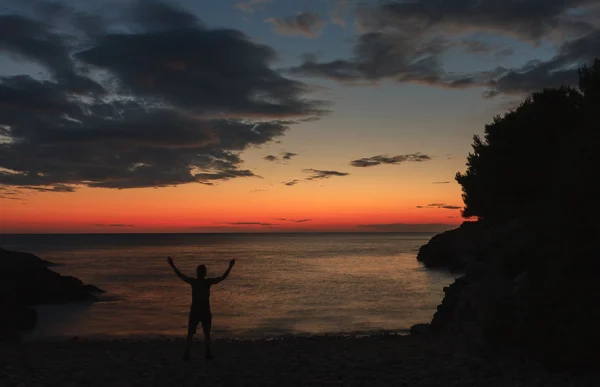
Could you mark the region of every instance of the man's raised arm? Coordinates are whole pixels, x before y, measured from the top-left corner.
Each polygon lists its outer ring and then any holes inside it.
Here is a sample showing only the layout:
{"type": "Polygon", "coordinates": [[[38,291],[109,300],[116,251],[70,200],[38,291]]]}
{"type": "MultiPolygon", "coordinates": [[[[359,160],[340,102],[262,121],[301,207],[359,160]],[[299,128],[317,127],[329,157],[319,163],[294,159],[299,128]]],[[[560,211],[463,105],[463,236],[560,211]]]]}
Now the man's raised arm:
{"type": "Polygon", "coordinates": [[[169,264],[177,276],[184,281],[190,284],[192,283],[192,279],[191,278],[186,276],[179,271],[175,265],[173,260],[172,257],[167,257],[167,260],[169,264]]]}
{"type": "Polygon", "coordinates": [[[215,278],[211,279],[212,284],[215,284],[220,282],[227,278],[232,269],[235,264],[235,259],[231,259],[229,263],[229,267],[228,268],[222,276],[215,278]]]}

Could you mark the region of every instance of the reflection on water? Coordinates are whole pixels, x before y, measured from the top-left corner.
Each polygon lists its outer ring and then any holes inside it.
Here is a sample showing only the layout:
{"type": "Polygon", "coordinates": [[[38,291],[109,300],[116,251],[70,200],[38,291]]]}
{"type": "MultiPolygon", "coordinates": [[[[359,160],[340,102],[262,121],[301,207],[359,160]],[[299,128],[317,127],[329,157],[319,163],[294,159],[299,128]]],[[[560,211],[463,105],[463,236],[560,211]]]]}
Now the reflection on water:
{"type": "Polygon", "coordinates": [[[416,250],[430,238],[431,234],[303,234],[263,235],[185,235],[39,236],[2,238],[6,248],[30,251],[52,261],[66,264],[52,269],[66,275],[72,275],[106,290],[111,302],[39,307],[40,325],[29,338],[84,335],[184,335],[190,299],[190,287],[175,276],[165,261],[165,256],[172,255],[181,271],[192,276],[198,264],[207,264],[209,276],[217,276],[227,269],[228,259],[235,258],[237,263],[228,279],[214,287],[212,292],[213,326],[216,337],[263,337],[267,335],[346,332],[389,330],[402,331],[417,323],[429,321],[443,296],[442,288],[452,282],[453,275],[425,270],[416,260],[416,250]]]}

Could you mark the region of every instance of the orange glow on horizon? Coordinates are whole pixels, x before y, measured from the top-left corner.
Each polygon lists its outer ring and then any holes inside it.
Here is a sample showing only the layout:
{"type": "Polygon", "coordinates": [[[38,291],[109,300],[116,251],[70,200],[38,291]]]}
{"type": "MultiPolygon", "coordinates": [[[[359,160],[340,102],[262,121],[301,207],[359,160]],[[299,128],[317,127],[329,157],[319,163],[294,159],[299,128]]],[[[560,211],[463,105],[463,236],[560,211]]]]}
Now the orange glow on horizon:
{"type": "MultiPolygon", "coordinates": [[[[85,212],[75,208],[67,213],[59,211],[52,207],[42,212],[27,210],[15,207],[2,210],[0,233],[88,233],[155,232],[235,232],[338,231],[360,231],[364,232],[395,231],[382,226],[378,227],[368,225],[406,224],[411,225],[459,225],[463,220],[457,215],[450,217],[448,210],[434,209],[422,211],[410,209],[386,213],[365,211],[350,213],[339,212],[335,213],[320,209],[316,211],[295,211],[277,212],[284,215],[269,215],[274,211],[247,211],[235,214],[198,213],[194,214],[179,212],[156,212],[152,214],[137,212],[134,207],[128,211],[111,213],[103,212],[101,207],[85,212]]],[[[440,226],[431,228],[439,231],[440,226]]]]}
{"type": "Polygon", "coordinates": [[[454,227],[462,222],[459,209],[427,207],[433,204],[444,203],[452,207],[462,206],[458,184],[431,185],[432,179],[415,175],[408,180],[400,180],[370,175],[301,183],[292,187],[281,184],[286,177],[267,179],[236,179],[213,186],[194,184],[160,188],[128,189],[123,190],[81,187],[75,192],[40,192],[22,189],[14,197],[20,200],[10,200],[8,196],[0,195],[0,233],[113,233],[176,232],[257,232],[358,231],[362,232],[428,230],[438,231],[454,227]],[[293,221],[311,219],[303,222],[293,221]]]}

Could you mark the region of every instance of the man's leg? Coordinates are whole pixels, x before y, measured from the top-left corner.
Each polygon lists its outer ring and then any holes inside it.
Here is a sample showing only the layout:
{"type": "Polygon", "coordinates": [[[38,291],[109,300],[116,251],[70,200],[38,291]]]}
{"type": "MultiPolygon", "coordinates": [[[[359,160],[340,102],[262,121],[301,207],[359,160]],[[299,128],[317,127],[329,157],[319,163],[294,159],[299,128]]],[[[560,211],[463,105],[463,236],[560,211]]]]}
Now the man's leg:
{"type": "Polygon", "coordinates": [[[186,341],[186,346],[184,354],[183,360],[188,361],[190,358],[190,353],[194,334],[196,333],[196,329],[199,322],[190,313],[190,315],[188,323],[188,331],[186,341]]]}
{"type": "Polygon", "coordinates": [[[204,337],[205,349],[205,355],[207,360],[209,360],[213,359],[213,356],[211,350],[211,332],[212,320],[212,316],[209,315],[202,320],[202,325],[204,337]]]}

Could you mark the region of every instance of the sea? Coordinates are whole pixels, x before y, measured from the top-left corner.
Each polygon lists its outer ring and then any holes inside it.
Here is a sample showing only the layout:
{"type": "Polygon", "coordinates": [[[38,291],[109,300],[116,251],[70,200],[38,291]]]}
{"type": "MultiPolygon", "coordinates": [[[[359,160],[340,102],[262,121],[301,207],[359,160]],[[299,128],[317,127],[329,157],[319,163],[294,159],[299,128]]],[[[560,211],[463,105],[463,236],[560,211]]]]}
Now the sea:
{"type": "Polygon", "coordinates": [[[260,338],[290,335],[339,334],[407,333],[412,325],[430,321],[443,297],[443,287],[449,285],[457,275],[428,269],[416,260],[418,249],[434,235],[425,233],[333,233],[239,234],[94,234],[0,235],[0,246],[6,249],[31,252],[58,265],[50,268],[63,275],[75,276],[104,290],[99,302],[36,306],[40,320],[36,328],[25,335],[25,340],[83,337],[180,337],[185,335],[191,295],[190,286],[177,278],[167,263],[167,256],[172,256],[177,266],[185,275],[194,276],[196,265],[206,264],[209,278],[219,276],[226,270],[230,259],[236,259],[236,264],[227,280],[212,287],[213,336],[217,338],[260,338]]]}

